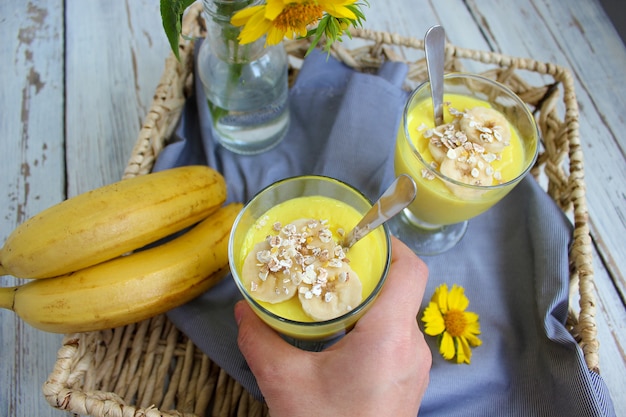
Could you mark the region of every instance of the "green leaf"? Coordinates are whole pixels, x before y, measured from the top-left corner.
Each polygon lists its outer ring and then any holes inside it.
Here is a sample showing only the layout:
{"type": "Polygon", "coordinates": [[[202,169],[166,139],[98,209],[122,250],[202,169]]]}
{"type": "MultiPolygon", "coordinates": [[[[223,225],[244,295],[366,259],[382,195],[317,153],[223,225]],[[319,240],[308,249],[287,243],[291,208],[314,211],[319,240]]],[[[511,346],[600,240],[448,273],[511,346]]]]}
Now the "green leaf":
{"type": "Polygon", "coordinates": [[[328,25],[329,15],[325,15],[318,23],[317,27],[313,31],[309,30],[306,37],[310,37],[313,33],[315,36],[311,42],[309,47],[305,54],[306,57],[316,46],[319,42],[326,29],[327,23],[328,25]]]}
{"type": "Polygon", "coordinates": [[[160,0],[160,8],[163,27],[169,42],[172,51],[178,60],[180,61],[179,50],[179,41],[182,31],[182,19],[184,12],[195,0],[160,0]]]}
{"type": "Polygon", "coordinates": [[[349,9],[356,15],[356,19],[350,19],[354,27],[358,27],[361,26],[362,28],[362,24],[366,19],[365,15],[361,9],[361,7],[365,6],[369,7],[369,3],[366,1],[363,3],[358,3],[345,6],[349,9]]]}

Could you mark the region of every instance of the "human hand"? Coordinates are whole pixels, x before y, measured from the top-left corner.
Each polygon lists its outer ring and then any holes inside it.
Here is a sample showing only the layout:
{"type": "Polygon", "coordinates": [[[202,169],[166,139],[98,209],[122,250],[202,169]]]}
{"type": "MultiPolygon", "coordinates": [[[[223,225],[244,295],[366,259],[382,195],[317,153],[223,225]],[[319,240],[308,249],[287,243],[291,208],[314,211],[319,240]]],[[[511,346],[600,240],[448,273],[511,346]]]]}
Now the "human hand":
{"type": "Polygon", "coordinates": [[[392,237],[392,262],[389,274],[378,298],[350,332],[334,345],[321,352],[303,351],[285,342],[277,333],[262,322],[243,300],[235,305],[235,317],[239,327],[238,344],[252,371],[273,417],[303,417],[325,415],[340,416],[415,417],[428,383],[432,357],[416,319],[424,293],[428,273],[426,265],[398,239],[392,237]]]}

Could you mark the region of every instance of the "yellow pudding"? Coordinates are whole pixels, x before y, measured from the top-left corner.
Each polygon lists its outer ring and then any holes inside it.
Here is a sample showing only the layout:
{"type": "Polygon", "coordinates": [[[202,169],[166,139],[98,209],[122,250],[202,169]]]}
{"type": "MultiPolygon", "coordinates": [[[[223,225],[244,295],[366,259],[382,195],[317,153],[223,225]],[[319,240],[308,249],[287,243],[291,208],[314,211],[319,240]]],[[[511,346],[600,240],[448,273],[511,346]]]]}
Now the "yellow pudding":
{"type": "Polygon", "coordinates": [[[434,128],[432,101],[428,98],[416,103],[406,114],[406,131],[410,137],[406,138],[404,127],[399,129],[395,155],[395,169],[397,175],[407,173],[415,180],[418,187],[417,197],[409,209],[417,218],[434,226],[459,223],[484,212],[504,196],[515,184],[515,180],[525,171],[534,155],[534,145],[527,145],[511,121],[485,101],[464,95],[448,93],[444,95],[444,125],[434,128]]]}
{"type": "Polygon", "coordinates": [[[248,230],[239,249],[237,264],[241,283],[251,297],[262,307],[278,317],[296,322],[312,322],[330,320],[348,313],[358,307],[378,286],[386,268],[387,240],[382,228],[375,230],[348,250],[338,244],[342,237],[358,223],[363,215],[350,205],[336,199],[319,195],[291,198],[272,207],[256,220],[248,230]]]}

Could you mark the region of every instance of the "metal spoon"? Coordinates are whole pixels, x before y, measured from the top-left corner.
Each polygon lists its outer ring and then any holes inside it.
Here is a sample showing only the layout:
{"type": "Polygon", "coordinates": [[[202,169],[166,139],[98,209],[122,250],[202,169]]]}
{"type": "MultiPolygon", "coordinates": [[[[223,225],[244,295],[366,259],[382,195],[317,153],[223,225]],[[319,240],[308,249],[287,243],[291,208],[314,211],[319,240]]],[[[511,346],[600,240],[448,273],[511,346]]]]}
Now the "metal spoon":
{"type": "Polygon", "coordinates": [[[349,248],[373,230],[397,214],[409,205],[414,199],[416,195],[416,186],[414,180],[406,174],[398,176],[356,226],[343,239],[342,246],[349,248]]]}
{"type": "Polygon", "coordinates": [[[428,74],[431,90],[433,105],[435,126],[443,125],[443,91],[444,69],[445,47],[445,31],[441,25],[434,25],[426,32],[424,40],[425,52],[428,74]]]}

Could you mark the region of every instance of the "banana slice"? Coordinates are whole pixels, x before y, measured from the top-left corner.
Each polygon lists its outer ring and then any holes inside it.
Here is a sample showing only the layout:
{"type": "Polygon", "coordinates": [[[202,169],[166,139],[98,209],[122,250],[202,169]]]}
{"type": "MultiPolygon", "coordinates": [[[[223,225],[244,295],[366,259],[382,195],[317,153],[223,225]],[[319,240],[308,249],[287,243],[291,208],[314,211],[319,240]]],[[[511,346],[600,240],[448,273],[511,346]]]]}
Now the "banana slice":
{"type": "Polygon", "coordinates": [[[273,251],[268,240],[257,244],[246,258],[242,270],[242,282],[254,299],[271,303],[277,303],[285,301],[293,297],[297,292],[297,278],[296,274],[288,273],[286,267],[289,263],[288,258],[279,258],[277,251],[273,251]]]}
{"type": "Polygon", "coordinates": [[[362,285],[358,276],[347,264],[343,263],[340,267],[324,269],[320,267],[318,278],[313,285],[300,285],[298,292],[298,296],[305,314],[317,321],[323,321],[332,319],[347,313],[359,305],[362,299],[362,285]]]}
{"type": "Polygon", "coordinates": [[[458,131],[454,123],[446,123],[448,124],[441,125],[429,130],[425,131],[424,136],[429,139],[428,148],[434,160],[439,164],[446,158],[446,154],[452,146],[449,142],[453,137],[455,131],[458,131]]]}
{"type": "Polygon", "coordinates": [[[482,146],[487,152],[498,153],[502,151],[505,147],[509,145],[511,135],[507,119],[498,111],[491,108],[478,106],[466,111],[464,117],[461,118],[459,124],[461,129],[467,135],[467,139],[482,146]]]}
{"type": "MultiPolygon", "coordinates": [[[[446,157],[442,162],[440,166],[440,172],[446,176],[452,179],[466,184],[482,186],[487,186],[493,184],[493,169],[490,164],[485,161],[481,155],[470,152],[463,148],[458,148],[449,151],[446,157]]],[[[445,185],[457,196],[464,199],[476,198],[484,192],[478,190],[469,188],[446,182],[445,185]]]]}

